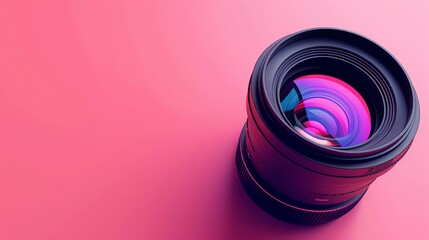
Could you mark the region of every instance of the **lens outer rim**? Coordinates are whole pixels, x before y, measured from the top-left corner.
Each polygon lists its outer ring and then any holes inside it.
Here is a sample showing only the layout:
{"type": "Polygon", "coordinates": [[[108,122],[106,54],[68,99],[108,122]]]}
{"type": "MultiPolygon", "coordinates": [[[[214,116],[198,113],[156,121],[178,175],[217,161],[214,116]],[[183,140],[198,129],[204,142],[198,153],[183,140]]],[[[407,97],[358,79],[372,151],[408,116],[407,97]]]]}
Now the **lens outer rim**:
{"type": "MultiPolygon", "coordinates": [[[[269,138],[269,142],[277,152],[288,152],[288,159],[303,167],[322,174],[339,177],[362,177],[375,174],[381,175],[393,166],[405,153],[412,141],[416,133],[419,120],[419,105],[416,93],[405,71],[392,55],[374,42],[354,33],[339,29],[325,28],[316,28],[302,31],[285,37],[275,42],[263,52],[256,64],[249,84],[247,105],[248,121],[253,122],[265,138],[269,138]],[[359,56],[367,51],[375,49],[383,54],[383,59],[391,65],[385,66],[374,60],[369,63],[384,71],[384,77],[388,77],[387,81],[406,81],[400,84],[409,86],[410,95],[407,100],[409,104],[409,118],[404,128],[398,136],[387,143],[376,147],[362,150],[330,148],[318,145],[294,132],[284,121],[283,117],[274,110],[279,107],[279,101],[277,97],[277,105],[270,102],[269,95],[266,88],[266,72],[272,58],[290,43],[289,41],[298,42],[301,36],[307,34],[319,36],[340,34],[345,40],[354,43],[349,50],[357,51],[359,56]],[[300,150],[294,149],[288,145],[301,145],[300,150]],[[288,144],[283,143],[285,134],[288,139],[288,144]],[[313,151],[304,151],[310,147],[313,151]],[[393,73],[401,76],[392,76],[393,73]],[[282,136],[278,135],[280,131],[282,136]]],[[[320,44],[326,44],[326,38],[320,44]]],[[[339,43],[334,40],[335,45],[339,43]]]]}

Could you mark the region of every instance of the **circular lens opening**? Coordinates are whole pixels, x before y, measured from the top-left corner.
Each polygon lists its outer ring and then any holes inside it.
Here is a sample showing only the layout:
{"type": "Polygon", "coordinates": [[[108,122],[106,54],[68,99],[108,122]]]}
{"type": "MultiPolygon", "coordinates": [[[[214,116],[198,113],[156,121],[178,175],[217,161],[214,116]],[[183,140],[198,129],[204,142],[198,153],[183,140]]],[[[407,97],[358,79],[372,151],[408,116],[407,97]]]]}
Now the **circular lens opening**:
{"type": "Polygon", "coordinates": [[[335,147],[350,147],[361,144],[367,140],[371,133],[371,115],[366,102],[360,94],[351,86],[344,81],[331,76],[319,74],[312,74],[299,77],[291,81],[283,86],[281,99],[280,103],[283,114],[296,132],[311,141],[321,145],[335,147]]]}

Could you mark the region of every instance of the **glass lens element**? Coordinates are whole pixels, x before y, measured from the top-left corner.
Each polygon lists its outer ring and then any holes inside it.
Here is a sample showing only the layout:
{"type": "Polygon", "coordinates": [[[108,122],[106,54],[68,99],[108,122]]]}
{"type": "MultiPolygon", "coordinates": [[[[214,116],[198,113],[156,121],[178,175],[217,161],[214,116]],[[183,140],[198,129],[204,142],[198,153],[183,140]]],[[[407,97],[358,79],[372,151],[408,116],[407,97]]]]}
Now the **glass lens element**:
{"type": "Polygon", "coordinates": [[[286,85],[281,98],[281,107],[287,119],[299,134],[316,143],[327,146],[340,147],[348,147],[360,144],[369,138],[371,131],[371,116],[367,104],[359,93],[351,86],[342,80],[326,75],[305,75],[294,80],[286,85]]]}

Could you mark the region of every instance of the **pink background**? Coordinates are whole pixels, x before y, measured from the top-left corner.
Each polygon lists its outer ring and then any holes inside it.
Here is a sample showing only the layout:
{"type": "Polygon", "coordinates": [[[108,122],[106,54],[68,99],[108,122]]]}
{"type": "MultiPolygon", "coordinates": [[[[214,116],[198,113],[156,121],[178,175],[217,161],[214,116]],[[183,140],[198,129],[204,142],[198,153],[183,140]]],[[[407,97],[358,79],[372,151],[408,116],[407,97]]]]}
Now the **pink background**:
{"type": "Polygon", "coordinates": [[[285,1],[260,1],[204,0],[186,1],[134,0],[112,1],[64,0],[14,1],[0,0],[0,239],[305,239],[429,239],[429,162],[428,157],[429,115],[429,1],[285,1]],[[247,84],[256,59],[269,44],[287,34],[306,28],[325,26],[345,28],[366,35],[391,51],[407,70],[419,95],[422,111],[420,128],[412,148],[406,156],[395,168],[375,182],[359,205],[346,216],[330,224],[308,228],[283,223],[264,213],[247,197],[235,174],[234,156],[239,133],[246,119],[245,102],[247,84]]]}

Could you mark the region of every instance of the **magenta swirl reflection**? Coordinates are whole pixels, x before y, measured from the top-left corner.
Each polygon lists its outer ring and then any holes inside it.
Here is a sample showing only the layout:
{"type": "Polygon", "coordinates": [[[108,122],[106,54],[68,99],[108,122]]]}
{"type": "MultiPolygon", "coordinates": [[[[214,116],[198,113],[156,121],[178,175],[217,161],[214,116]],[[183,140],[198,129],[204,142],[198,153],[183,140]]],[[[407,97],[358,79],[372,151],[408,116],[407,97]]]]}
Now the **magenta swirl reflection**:
{"type": "Polygon", "coordinates": [[[357,145],[364,142],[369,138],[371,131],[371,117],[366,103],[362,97],[353,87],[341,80],[331,76],[323,75],[307,75],[298,78],[289,83],[285,88],[281,97],[281,107],[287,119],[299,134],[314,142],[322,145],[338,147],[347,147],[357,145]]]}

